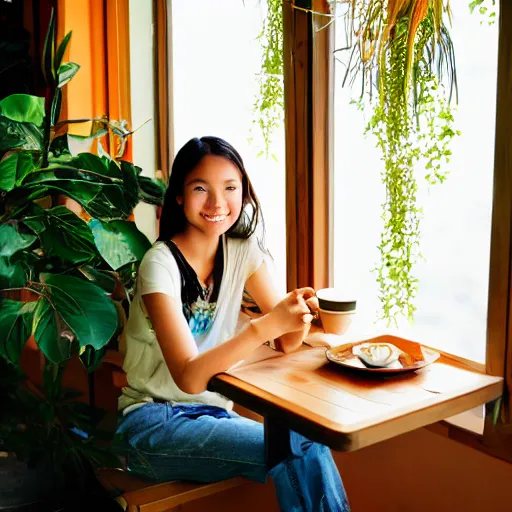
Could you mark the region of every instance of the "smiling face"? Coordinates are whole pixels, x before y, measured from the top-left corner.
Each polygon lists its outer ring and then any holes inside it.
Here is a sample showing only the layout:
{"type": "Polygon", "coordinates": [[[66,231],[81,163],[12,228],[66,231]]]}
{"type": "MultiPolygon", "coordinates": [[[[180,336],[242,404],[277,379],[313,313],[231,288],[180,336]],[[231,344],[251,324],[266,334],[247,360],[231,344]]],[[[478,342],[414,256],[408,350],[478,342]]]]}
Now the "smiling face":
{"type": "Polygon", "coordinates": [[[176,197],[176,201],[183,206],[183,211],[188,223],[187,229],[196,229],[209,236],[219,236],[229,230],[236,222],[241,212],[243,200],[242,181],[241,173],[235,164],[226,158],[214,155],[208,155],[203,157],[197,166],[186,176],[183,191],[183,196],[176,197]]]}

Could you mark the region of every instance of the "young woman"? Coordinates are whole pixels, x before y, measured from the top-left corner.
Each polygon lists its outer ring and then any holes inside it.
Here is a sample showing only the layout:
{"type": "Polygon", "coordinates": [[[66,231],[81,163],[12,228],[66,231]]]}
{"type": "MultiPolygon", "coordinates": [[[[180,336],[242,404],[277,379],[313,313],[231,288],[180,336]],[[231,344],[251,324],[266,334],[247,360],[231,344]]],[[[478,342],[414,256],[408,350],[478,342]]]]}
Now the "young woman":
{"type": "Polygon", "coordinates": [[[318,305],[312,288],[296,289],[280,300],[273,285],[254,231],[262,222],[260,206],[240,156],[227,142],[213,136],[190,140],[178,153],[174,162],[160,222],[160,237],[141,262],[125,335],[127,345],[124,366],[129,381],[118,402],[122,416],[118,429],[130,447],[129,469],[137,473],[159,481],[182,480],[209,482],[241,475],[262,483],[268,474],[273,478],[281,509],[285,511],[348,511],[349,507],[341,480],[329,449],[290,432],[292,456],[270,469],[265,460],[263,425],[231,412],[232,403],[223,396],[206,390],[209,379],[252,354],[269,339],[278,339],[283,352],[295,351],[301,344],[318,305]],[[248,322],[240,331],[237,327],[244,287],[258,305],[264,315],[248,322]]]}

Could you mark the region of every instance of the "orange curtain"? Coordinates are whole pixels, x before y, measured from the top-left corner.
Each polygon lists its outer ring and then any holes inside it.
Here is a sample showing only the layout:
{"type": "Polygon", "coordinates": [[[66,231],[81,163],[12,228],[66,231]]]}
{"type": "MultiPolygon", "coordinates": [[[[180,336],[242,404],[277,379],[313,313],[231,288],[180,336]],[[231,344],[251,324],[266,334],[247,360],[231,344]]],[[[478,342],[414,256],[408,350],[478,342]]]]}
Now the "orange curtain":
{"type": "MultiPolygon", "coordinates": [[[[69,30],[74,33],[64,59],[80,64],[80,70],[69,84],[63,90],[63,106],[61,119],[106,119],[119,124],[122,130],[131,130],[129,31],[129,0],[57,0],[57,37],[59,42],[69,30]]],[[[110,135],[109,140],[102,141],[113,156],[132,161],[132,152],[130,138],[126,138],[126,144],[122,145],[118,137],[110,135]]],[[[90,134],[93,123],[71,124],[69,128],[70,133],[84,136],[90,134]]]]}

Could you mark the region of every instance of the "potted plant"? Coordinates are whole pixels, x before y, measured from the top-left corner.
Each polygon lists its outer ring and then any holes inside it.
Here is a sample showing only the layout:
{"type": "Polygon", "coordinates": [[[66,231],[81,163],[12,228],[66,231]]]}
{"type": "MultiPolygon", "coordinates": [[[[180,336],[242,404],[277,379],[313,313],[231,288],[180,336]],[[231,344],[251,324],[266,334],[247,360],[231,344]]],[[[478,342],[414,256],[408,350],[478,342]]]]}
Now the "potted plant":
{"type": "MultiPolygon", "coordinates": [[[[70,482],[70,475],[91,475],[89,464],[110,465],[119,462],[107,445],[102,446],[100,433],[95,429],[100,416],[90,405],[76,401],[77,391],[63,388],[62,381],[67,362],[78,357],[89,373],[97,368],[109,343],[114,343],[122,327],[123,305],[129,299],[137,264],[151,244],[129,218],[140,200],[161,205],[164,189],[162,183],[141,176],[141,169],[127,161],[116,161],[98,144],[98,154],[88,152],[74,153],[70,142],[74,137],[62,131],[73,121],[59,121],[63,88],[79,70],[78,64],[62,61],[71,33],[57,46],[55,42],[55,21],[52,13],[44,48],[42,65],[47,87],[46,98],[16,94],[0,100],[0,348],[2,380],[0,384],[4,414],[0,427],[0,452],[11,453],[48,471],[56,485],[70,482]],[[44,363],[42,386],[36,386],[21,374],[21,357],[25,344],[30,338],[40,349],[44,363]],[[78,209],[65,206],[71,200],[78,209]]],[[[130,132],[119,130],[119,124],[100,119],[94,120],[89,141],[94,141],[114,130],[117,137],[126,137],[130,132]]]]}

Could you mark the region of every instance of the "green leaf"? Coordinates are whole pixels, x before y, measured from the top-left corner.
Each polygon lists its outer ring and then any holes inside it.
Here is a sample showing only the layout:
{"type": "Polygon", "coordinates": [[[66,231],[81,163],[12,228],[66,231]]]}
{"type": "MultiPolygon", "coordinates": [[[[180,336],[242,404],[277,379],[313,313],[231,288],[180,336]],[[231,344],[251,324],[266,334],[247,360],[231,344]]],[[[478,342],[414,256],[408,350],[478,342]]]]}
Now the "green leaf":
{"type": "Polygon", "coordinates": [[[133,208],[125,199],[124,190],[120,181],[119,185],[106,176],[95,176],[90,173],[82,172],[75,167],[53,166],[46,171],[30,174],[23,184],[25,192],[36,193],[43,187],[71,198],[79,202],[90,215],[103,220],[126,219],[131,213],[133,208]]]}
{"type": "Polygon", "coordinates": [[[503,397],[501,395],[500,397],[496,399],[492,405],[493,409],[492,410],[492,424],[496,426],[498,422],[500,417],[502,405],[502,401],[503,397]]]}
{"type": "Polygon", "coordinates": [[[31,302],[25,303],[8,299],[2,299],[0,302],[0,355],[13,364],[18,365],[20,361],[23,348],[32,331],[32,319],[35,306],[35,302],[31,302]]]}
{"type": "Polygon", "coordinates": [[[91,346],[87,346],[82,354],[80,355],[80,359],[89,374],[90,373],[96,371],[99,367],[106,352],[107,348],[106,346],[99,350],[94,350],[91,346]]]}
{"type": "Polygon", "coordinates": [[[117,280],[114,273],[110,271],[99,270],[89,265],[85,265],[78,268],[78,271],[90,281],[100,287],[109,294],[112,294],[117,284],[117,280]]]}
{"type": "Polygon", "coordinates": [[[12,190],[15,186],[19,186],[26,175],[36,168],[36,164],[31,154],[27,153],[15,153],[0,161],[0,189],[8,192],[12,190]]]}
{"type": "Polygon", "coordinates": [[[55,126],[60,116],[61,111],[62,97],[62,93],[61,89],[57,89],[56,88],[51,107],[50,120],[51,126],[55,126]]]}
{"type": "Polygon", "coordinates": [[[19,251],[28,248],[37,239],[34,235],[26,233],[21,233],[18,228],[18,221],[9,221],[0,225],[0,256],[9,258],[19,251]]]}
{"type": "Polygon", "coordinates": [[[36,239],[33,235],[20,232],[16,221],[9,221],[0,225],[0,288],[11,288],[24,286],[27,280],[25,272],[26,261],[22,258],[14,262],[12,257],[18,253],[30,247],[36,239]]]}
{"type": "Polygon", "coordinates": [[[68,62],[61,65],[58,70],[58,87],[61,88],[69,82],[74,76],[81,67],[77,64],[72,62],[68,62]]]}
{"type": "Polygon", "coordinates": [[[32,123],[20,123],[12,120],[0,115],[0,151],[7,151],[15,149],[25,149],[31,151],[41,151],[43,143],[43,134],[41,129],[32,123]]]}
{"type": "Polygon", "coordinates": [[[63,134],[53,139],[50,144],[50,149],[51,155],[49,160],[50,164],[55,163],[63,164],[59,157],[67,157],[72,156],[69,149],[68,138],[68,134],[63,134]]]}
{"type": "MultiPolygon", "coordinates": [[[[68,134],[68,147],[70,142],[76,142],[80,144],[81,151],[83,151],[84,145],[88,143],[90,148],[93,141],[103,136],[108,134],[108,129],[101,128],[96,130],[88,136],[83,136],[68,134]]],[[[76,156],[80,153],[72,152],[70,148],[69,152],[70,151],[73,156],[76,156]]]]}
{"type": "Polygon", "coordinates": [[[70,41],[72,35],[72,31],[69,31],[65,36],[59,45],[55,55],[54,66],[54,70],[56,71],[60,69],[65,52],[70,41]]]}
{"type": "Polygon", "coordinates": [[[59,364],[71,357],[72,340],[65,336],[66,326],[53,304],[46,298],[40,298],[37,302],[34,312],[33,325],[34,338],[38,346],[49,361],[55,364],[59,364]]]}
{"type": "Polygon", "coordinates": [[[94,154],[90,153],[80,153],[74,161],[77,168],[89,170],[99,175],[108,177],[121,179],[122,177],[121,173],[118,166],[114,163],[114,166],[112,167],[104,162],[100,157],[94,154]]]}
{"type": "Polygon", "coordinates": [[[139,188],[140,186],[139,199],[149,204],[161,206],[162,205],[166,189],[166,184],[161,180],[155,180],[148,177],[142,176],[138,176],[139,188]]]}
{"type": "Polygon", "coordinates": [[[65,206],[58,206],[50,209],[43,210],[37,215],[25,218],[22,222],[39,236],[44,254],[48,258],[54,258],[66,266],[76,266],[91,261],[97,254],[93,236],[89,227],[83,220],[65,206]]]}
{"type": "Polygon", "coordinates": [[[55,59],[55,10],[52,9],[43,49],[42,56],[42,69],[44,78],[47,84],[51,86],[55,83],[56,76],[54,63],[55,59]]]}
{"type": "Polygon", "coordinates": [[[42,169],[30,175],[24,180],[23,185],[31,191],[36,190],[43,186],[61,193],[78,201],[91,216],[103,220],[126,219],[132,212],[139,200],[139,191],[138,176],[139,168],[127,162],[121,162],[120,166],[114,161],[110,161],[88,153],[81,153],[76,157],[71,158],[65,165],[52,162],[48,168],[42,169]]]}
{"type": "Polygon", "coordinates": [[[52,305],[58,314],[75,335],[81,348],[90,345],[95,349],[99,349],[108,343],[118,326],[117,313],[113,302],[101,288],[81,279],[65,275],[41,274],[40,278],[44,285],[52,305]]]}
{"type": "Polygon", "coordinates": [[[151,246],[151,244],[145,235],[136,227],[135,223],[123,220],[107,222],[102,222],[96,219],[92,219],[89,223],[92,231],[97,248],[101,255],[113,270],[117,270],[121,267],[129,263],[140,261],[146,252],[151,246]]]}
{"type": "Polygon", "coordinates": [[[10,259],[5,257],[0,257],[0,289],[15,288],[24,286],[28,280],[22,262],[19,261],[15,262],[10,261],[10,259]]]}
{"type": "Polygon", "coordinates": [[[4,117],[13,121],[24,123],[31,123],[37,126],[41,126],[45,115],[44,108],[45,98],[22,94],[13,94],[0,101],[0,114],[4,117]]]}
{"type": "MultiPolygon", "coordinates": [[[[120,161],[120,169],[123,180],[123,184],[124,198],[131,213],[139,201],[139,183],[138,178],[141,171],[140,167],[136,166],[129,162],[124,161],[120,161]]],[[[114,164],[116,162],[111,160],[110,165],[114,164]]]]}

